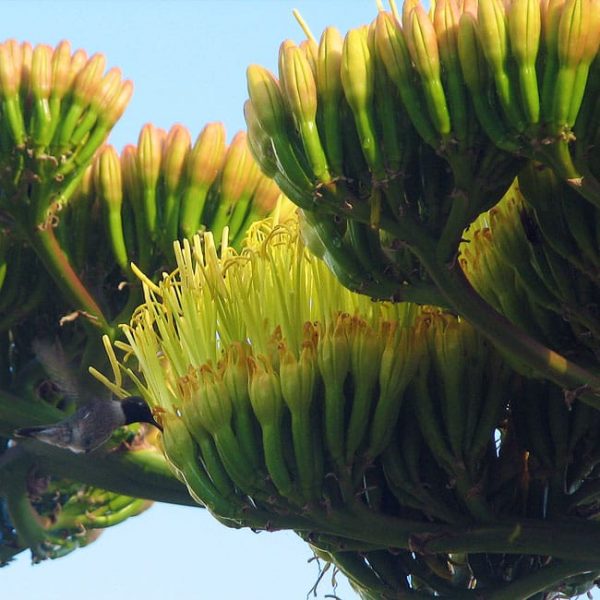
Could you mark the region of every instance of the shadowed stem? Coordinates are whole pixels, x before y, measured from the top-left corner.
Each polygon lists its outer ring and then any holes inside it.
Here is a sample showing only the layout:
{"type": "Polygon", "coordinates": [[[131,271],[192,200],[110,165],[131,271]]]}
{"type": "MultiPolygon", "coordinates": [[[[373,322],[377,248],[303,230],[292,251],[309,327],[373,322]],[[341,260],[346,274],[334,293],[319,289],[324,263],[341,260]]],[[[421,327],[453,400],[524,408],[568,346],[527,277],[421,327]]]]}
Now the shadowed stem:
{"type": "Polygon", "coordinates": [[[87,321],[100,329],[113,339],[112,331],[103,313],[75,272],[57,240],[52,226],[39,226],[31,236],[32,246],[49,273],[67,300],[77,310],[82,311],[87,321]]]}
{"type": "MultiPolygon", "coordinates": [[[[407,223],[400,223],[383,216],[380,221],[380,228],[393,235],[414,253],[449,306],[466,319],[498,348],[512,358],[514,362],[529,367],[540,375],[568,390],[586,387],[578,397],[594,408],[600,409],[600,397],[594,390],[600,391],[600,378],[558,353],[538,342],[512,323],[481,298],[474,290],[464,276],[457,261],[450,264],[440,262],[437,258],[437,242],[418,227],[409,227],[407,223]]],[[[369,223],[369,211],[367,205],[356,202],[347,202],[333,208],[334,212],[363,223],[369,223]]]]}
{"type": "Polygon", "coordinates": [[[594,565],[582,563],[576,563],[567,560],[563,561],[553,561],[548,565],[526,576],[520,578],[498,590],[482,596],[487,600],[527,600],[539,592],[555,590],[561,582],[570,577],[584,573],[598,571],[599,565],[594,565]]]}

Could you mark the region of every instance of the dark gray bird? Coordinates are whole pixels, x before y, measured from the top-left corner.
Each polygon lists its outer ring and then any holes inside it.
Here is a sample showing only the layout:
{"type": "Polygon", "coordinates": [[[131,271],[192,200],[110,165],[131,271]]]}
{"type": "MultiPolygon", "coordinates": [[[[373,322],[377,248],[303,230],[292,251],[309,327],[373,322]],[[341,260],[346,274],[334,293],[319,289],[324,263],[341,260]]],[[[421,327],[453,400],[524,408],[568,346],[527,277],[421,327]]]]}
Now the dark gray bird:
{"type": "MultiPolygon", "coordinates": [[[[34,438],[48,444],[68,449],[77,453],[90,452],[105,443],[116,429],[122,426],[138,422],[152,424],[160,429],[145,401],[140,396],[132,396],[119,401],[104,397],[91,396],[71,415],[58,423],[17,429],[14,433],[16,437],[34,438]]],[[[76,400],[81,400],[90,394],[84,394],[83,388],[65,357],[61,346],[34,339],[33,348],[36,356],[53,382],[66,397],[76,400]]]]}
{"type": "Polygon", "coordinates": [[[65,419],[55,424],[21,428],[15,431],[15,436],[22,437],[34,438],[48,444],[68,449],[77,453],[89,452],[97,448],[107,441],[115,430],[122,426],[138,422],[148,423],[158,427],[147,404],[141,397],[131,396],[121,401],[106,399],[93,399],[89,401],[72,415],[65,419]]]}

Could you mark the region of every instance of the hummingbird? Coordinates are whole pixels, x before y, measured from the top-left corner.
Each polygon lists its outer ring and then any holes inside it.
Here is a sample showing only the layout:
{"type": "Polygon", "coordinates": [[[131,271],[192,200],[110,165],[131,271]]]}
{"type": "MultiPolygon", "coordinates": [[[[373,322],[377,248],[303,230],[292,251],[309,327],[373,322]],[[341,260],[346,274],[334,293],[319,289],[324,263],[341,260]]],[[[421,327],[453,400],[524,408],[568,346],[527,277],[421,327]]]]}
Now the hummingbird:
{"type": "MultiPolygon", "coordinates": [[[[70,416],[54,424],[26,427],[15,430],[15,437],[34,438],[48,444],[70,450],[76,453],[88,453],[105,443],[116,429],[122,426],[138,422],[151,424],[161,429],[155,420],[150,409],[141,396],[130,396],[120,401],[104,397],[92,397],[70,416]]],[[[58,364],[64,362],[62,353],[55,348],[48,346],[43,342],[35,341],[33,349],[38,359],[61,390],[68,396],[79,396],[78,385],[67,364],[58,364]]]]}
{"type": "Polygon", "coordinates": [[[138,422],[148,423],[160,428],[144,399],[138,396],[132,396],[120,401],[104,398],[93,398],[80,408],[72,415],[55,424],[27,427],[15,430],[15,436],[22,437],[34,438],[48,444],[68,449],[76,453],[88,453],[105,443],[116,429],[122,426],[138,422]]]}

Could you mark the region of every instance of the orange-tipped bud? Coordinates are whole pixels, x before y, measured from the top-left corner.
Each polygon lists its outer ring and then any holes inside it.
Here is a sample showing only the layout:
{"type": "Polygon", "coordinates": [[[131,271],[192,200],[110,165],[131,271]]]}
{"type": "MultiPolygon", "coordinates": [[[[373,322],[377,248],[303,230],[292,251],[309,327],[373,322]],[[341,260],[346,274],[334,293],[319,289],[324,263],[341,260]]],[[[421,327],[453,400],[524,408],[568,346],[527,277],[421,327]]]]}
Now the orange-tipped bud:
{"type": "Polygon", "coordinates": [[[108,106],[118,93],[121,86],[121,72],[119,68],[113,67],[106,74],[99,83],[95,94],[90,100],[91,106],[99,113],[101,113],[102,109],[108,106]]]}
{"type": "Polygon", "coordinates": [[[126,195],[134,204],[140,193],[139,186],[139,180],[137,160],[137,150],[135,146],[131,144],[127,144],[123,149],[120,157],[123,186],[126,195]]]}
{"type": "Polygon", "coordinates": [[[88,57],[86,52],[81,49],[77,49],[74,53],[71,59],[70,69],[68,79],[68,87],[71,87],[75,79],[80,73],[88,61],[88,57]]]}
{"type": "Polygon", "coordinates": [[[187,159],[191,146],[191,138],[188,130],[184,126],[177,124],[171,128],[167,136],[164,147],[163,164],[163,175],[167,193],[174,193],[181,184],[185,172],[187,159]]]}
{"type": "Polygon", "coordinates": [[[318,57],[318,46],[314,39],[306,39],[301,42],[299,46],[300,49],[303,53],[311,69],[314,77],[316,75],[316,68],[318,57]]]}
{"type": "Polygon", "coordinates": [[[10,49],[7,43],[0,44],[0,78],[1,94],[5,97],[13,96],[19,92],[20,74],[16,68],[11,56],[10,49]]]}
{"type": "Polygon", "coordinates": [[[319,96],[328,101],[336,102],[340,99],[342,92],[341,78],[340,73],[342,57],[343,39],[340,33],[336,28],[328,27],[323,33],[320,41],[316,74],[317,87],[319,96]]]}
{"type": "Polygon", "coordinates": [[[259,173],[258,168],[250,153],[247,143],[245,132],[240,131],[234,137],[227,151],[222,173],[221,188],[221,192],[224,198],[229,202],[235,202],[246,192],[251,185],[256,185],[259,173]]]}
{"type": "Polygon", "coordinates": [[[75,78],[73,85],[73,96],[80,102],[86,104],[90,103],[99,86],[106,64],[105,57],[101,54],[94,54],[75,78]]]}
{"type": "Polygon", "coordinates": [[[198,185],[209,186],[213,183],[222,167],[225,158],[226,144],[226,136],[225,129],[222,123],[217,122],[207,124],[199,135],[190,154],[190,159],[188,165],[188,177],[192,185],[198,185]]]}
{"type": "Polygon", "coordinates": [[[110,103],[106,107],[102,106],[104,119],[111,127],[121,117],[133,94],[133,81],[127,80],[122,83],[116,95],[112,98],[110,103]]]}
{"type": "Polygon", "coordinates": [[[253,199],[253,205],[259,214],[266,216],[274,209],[279,199],[283,195],[277,184],[271,179],[267,177],[260,177],[258,184],[254,192],[253,199]]]}
{"type": "Polygon", "coordinates": [[[22,94],[25,96],[29,93],[30,87],[32,65],[33,49],[30,43],[26,42],[22,43],[19,50],[17,50],[18,44],[14,41],[12,53],[15,57],[20,53],[20,86],[22,94]]]}
{"type": "Polygon", "coordinates": [[[269,424],[276,423],[279,419],[281,415],[283,405],[279,377],[274,371],[270,361],[264,357],[250,357],[249,361],[251,378],[249,387],[251,403],[256,417],[263,427],[269,424]]]}
{"type": "Polygon", "coordinates": [[[162,143],[163,137],[159,129],[150,123],[143,126],[138,139],[137,161],[139,177],[144,187],[150,189],[155,188],[160,174],[162,151],[162,143]]]}
{"type": "Polygon", "coordinates": [[[94,187],[106,202],[113,207],[120,207],[123,199],[122,188],[121,165],[117,151],[111,146],[104,146],[101,150],[94,166],[94,187]]]}
{"type": "Polygon", "coordinates": [[[61,99],[67,92],[70,82],[70,73],[72,60],[71,57],[71,47],[69,41],[62,40],[55,49],[52,58],[52,95],[61,99]]]}
{"type": "Polygon", "coordinates": [[[48,98],[51,92],[52,78],[52,55],[53,51],[51,47],[46,45],[37,45],[34,50],[32,59],[31,88],[33,95],[38,99],[48,98]]]}

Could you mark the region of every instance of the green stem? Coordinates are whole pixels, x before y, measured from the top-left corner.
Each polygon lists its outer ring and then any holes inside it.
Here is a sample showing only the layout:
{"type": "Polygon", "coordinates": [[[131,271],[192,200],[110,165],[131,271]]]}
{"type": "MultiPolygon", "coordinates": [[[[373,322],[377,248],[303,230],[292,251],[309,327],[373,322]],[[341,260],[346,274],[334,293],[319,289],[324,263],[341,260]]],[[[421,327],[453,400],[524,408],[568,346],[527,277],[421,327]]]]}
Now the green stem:
{"type": "MultiPolygon", "coordinates": [[[[458,263],[448,265],[437,260],[437,242],[419,228],[409,228],[406,223],[398,223],[382,216],[380,224],[381,228],[395,236],[409,247],[421,263],[446,302],[459,314],[467,319],[486,337],[500,349],[509,355],[518,363],[526,365],[563,388],[572,389],[582,386],[590,386],[592,393],[586,391],[579,397],[592,407],[600,409],[600,398],[592,391],[600,389],[600,378],[530,337],[485,302],[473,289],[464,276],[458,263]]],[[[369,219],[368,209],[358,202],[353,201],[334,207],[334,211],[348,218],[368,223],[369,219]]]]}
{"type": "Polygon", "coordinates": [[[75,272],[59,244],[54,233],[53,226],[37,226],[31,238],[32,246],[48,271],[67,300],[72,304],[75,309],[83,311],[89,320],[93,324],[111,337],[113,337],[111,329],[104,315],[99,307],[75,272]]]}
{"type": "Polygon", "coordinates": [[[34,557],[38,555],[43,556],[43,545],[48,536],[39,516],[31,504],[27,491],[27,474],[32,464],[30,460],[25,457],[20,459],[10,466],[2,480],[0,488],[0,495],[5,496],[10,519],[17,532],[19,543],[31,549],[34,557]]]}
{"type": "MultiPolygon", "coordinates": [[[[583,385],[588,385],[594,390],[600,390],[600,378],[530,337],[484,301],[472,288],[457,264],[450,267],[440,264],[435,260],[433,252],[429,249],[413,248],[413,250],[450,305],[462,316],[472,323],[478,330],[501,350],[513,358],[515,363],[526,365],[563,388],[571,389],[583,385]]],[[[585,393],[580,397],[594,408],[600,408],[600,399],[596,393],[585,393]]]]}
{"type": "Polygon", "coordinates": [[[197,506],[185,487],[172,473],[161,453],[155,450],[117,451],[103,453],[99,451],[87,454],[77,454],[32,440],[25,440],[20,443],[35,460],[37,465],[46,472],[56,476],[74,480],[120,494],[154,501],[191,506],[197,506]]]}
{"type": "Polygon", "coordinates": [[[568,561],[553,561],[547,566],[540,569],[509,584],[501,589],[484,596],[488,600],[527,600],[537,593],[554,589],[563,581],[569,577],[587,572],[598,571],[598,564],[593,565],[581,563],[576,563],[568,561]]]}
{"type": "Polygon", "coordinates": [[[600,524],[583,519],[557,522],[532,520],[506,521],[484,526],[449,526],[385,516],[371,512],[357,502],[351,510],[338,510],[327,513],[310,515],[314,531],[362,542],[382,548],[405,548],[420,554],[451,553],[531,554],[600,565],[600,524]]]}

